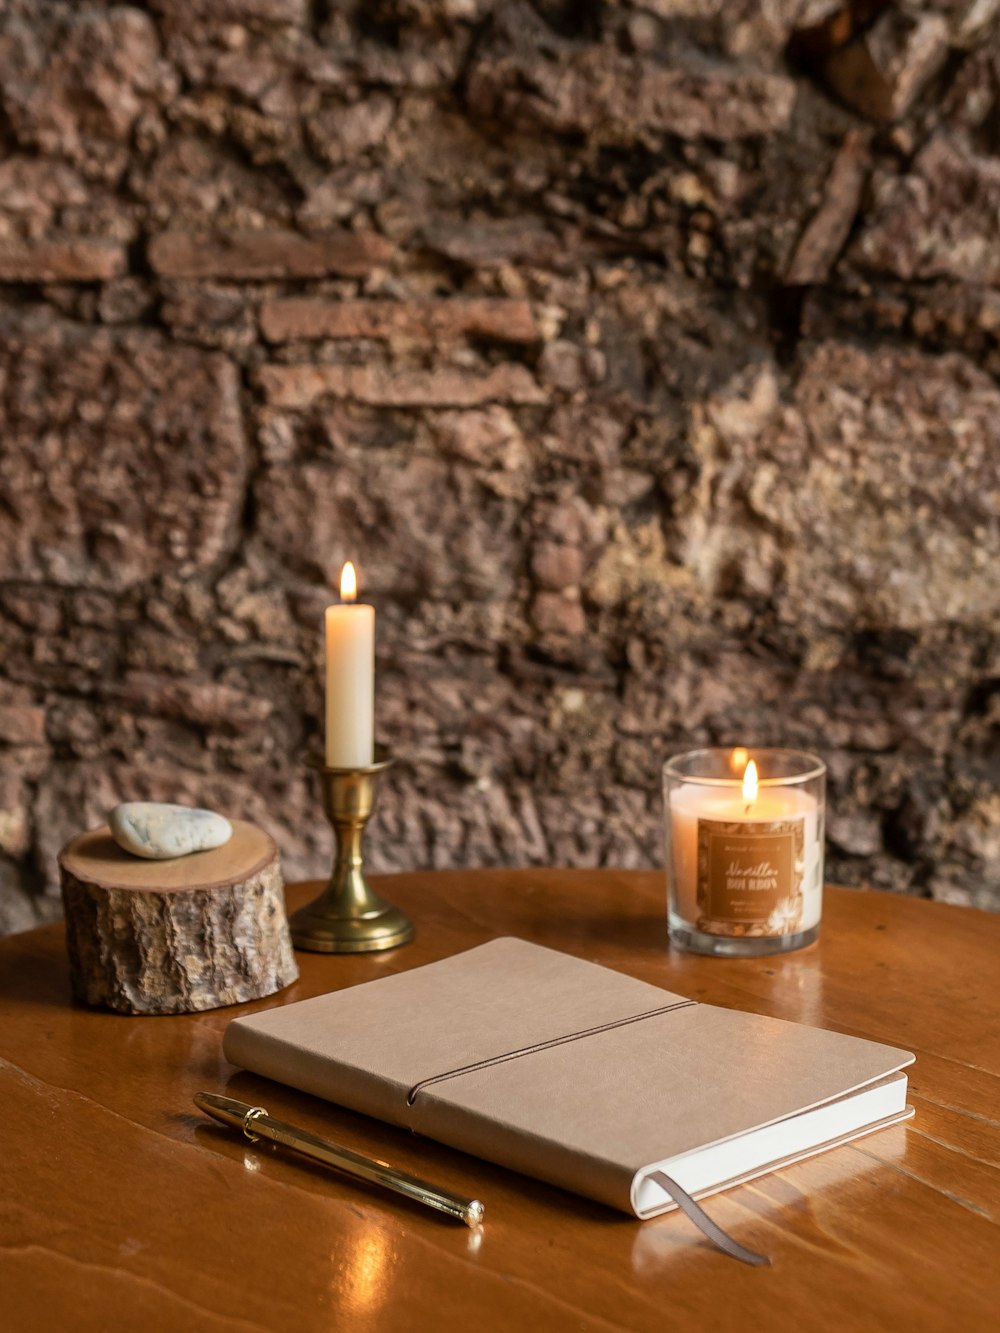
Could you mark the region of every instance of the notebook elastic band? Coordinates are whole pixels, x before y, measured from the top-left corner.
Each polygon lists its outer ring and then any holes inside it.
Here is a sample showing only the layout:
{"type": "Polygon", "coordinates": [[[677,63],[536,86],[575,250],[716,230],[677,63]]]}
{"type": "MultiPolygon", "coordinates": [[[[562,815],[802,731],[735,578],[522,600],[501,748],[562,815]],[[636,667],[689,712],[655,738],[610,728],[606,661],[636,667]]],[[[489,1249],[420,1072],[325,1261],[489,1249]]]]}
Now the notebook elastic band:
{"type": "Polygon", "coordinates": [[[413,1105],[418,1093],[433,1084],[538,1052],[680,1009],[696,1005],[698,1001],[684,1000],[663,1007],[541,1042],[429,1077],[412,1086],[407,1096],[407,1105],[413,1105]]]}

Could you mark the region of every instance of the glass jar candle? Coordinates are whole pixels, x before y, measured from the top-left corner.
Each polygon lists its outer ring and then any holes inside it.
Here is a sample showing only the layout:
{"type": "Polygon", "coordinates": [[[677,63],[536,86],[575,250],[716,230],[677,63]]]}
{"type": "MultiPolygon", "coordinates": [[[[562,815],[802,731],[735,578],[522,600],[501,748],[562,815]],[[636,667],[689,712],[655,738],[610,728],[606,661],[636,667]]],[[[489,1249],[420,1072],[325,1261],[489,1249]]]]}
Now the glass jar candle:
{"type": "Polygon", "coordinates": [[[822,903],[826,766],[816,755],[787,749],[710,749],[693,751],[666,761],[663,772],[669,930],[672,943],[694,952],[727,956],[751,956],[789,951],[810,944],[818,935],[822,903]]]}

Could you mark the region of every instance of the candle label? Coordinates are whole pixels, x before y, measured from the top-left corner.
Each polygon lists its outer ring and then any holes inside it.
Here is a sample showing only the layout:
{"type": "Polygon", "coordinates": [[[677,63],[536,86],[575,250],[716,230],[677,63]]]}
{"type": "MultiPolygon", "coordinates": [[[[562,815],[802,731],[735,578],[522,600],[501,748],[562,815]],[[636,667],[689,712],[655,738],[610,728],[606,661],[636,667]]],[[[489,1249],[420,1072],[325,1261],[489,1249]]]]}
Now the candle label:
{"type": "Polygon", "coordinates": [[[782,935],[796,933],[800,927],[803,905],[802,889],[805,866],[804,819],[799,818],[766,822],[698,821],[698,929],[704,933],[731,935],[782,935]]]}

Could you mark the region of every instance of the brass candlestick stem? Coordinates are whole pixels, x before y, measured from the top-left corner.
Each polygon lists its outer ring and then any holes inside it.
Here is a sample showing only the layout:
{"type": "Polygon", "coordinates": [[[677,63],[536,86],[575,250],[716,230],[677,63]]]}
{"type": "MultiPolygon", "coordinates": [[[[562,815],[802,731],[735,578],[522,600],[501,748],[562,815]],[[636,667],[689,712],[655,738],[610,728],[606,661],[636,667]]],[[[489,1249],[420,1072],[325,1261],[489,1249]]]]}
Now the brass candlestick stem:
{"type": "Polygon", "coordinates": [[[413,925],[403,912],[384,901],[369,887],[363,872],[362,844],[364,829],[373,808],[378,778],[393,762],[388,748],[376,744],[373,764],[357,768],[321,768],[324,809],[335,831],[336,851],[333,869],[327,886],[316,899],[294,913],[289,922],[294,947],[305,950],[328,953],[354,953],[380,951],[407,943],[413,936],[413,925]]]}

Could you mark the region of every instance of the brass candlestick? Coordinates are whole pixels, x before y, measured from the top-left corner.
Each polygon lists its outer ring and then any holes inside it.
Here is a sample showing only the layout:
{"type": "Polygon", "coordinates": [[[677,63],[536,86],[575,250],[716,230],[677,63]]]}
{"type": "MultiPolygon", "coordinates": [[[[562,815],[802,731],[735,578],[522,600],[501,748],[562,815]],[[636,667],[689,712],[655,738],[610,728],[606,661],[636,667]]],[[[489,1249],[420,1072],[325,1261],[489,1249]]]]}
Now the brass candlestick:
{"type": "Polygon", "coordinates": [[[333,869],[327,886],[316,899],[294,913],[289,922],[294,947],[305,950],[328,953],[356,953],[386,950],[407,943],[413,936],[413,925],[403,912],[382,900],[368,885],[363,872],[362,842],[364,829],[372,811],[379,775],[393,763],[389,748],[376,744],[374,763],[360,768],[321,768],[324,809],[335,831],[336,851],[333,869]]]}

